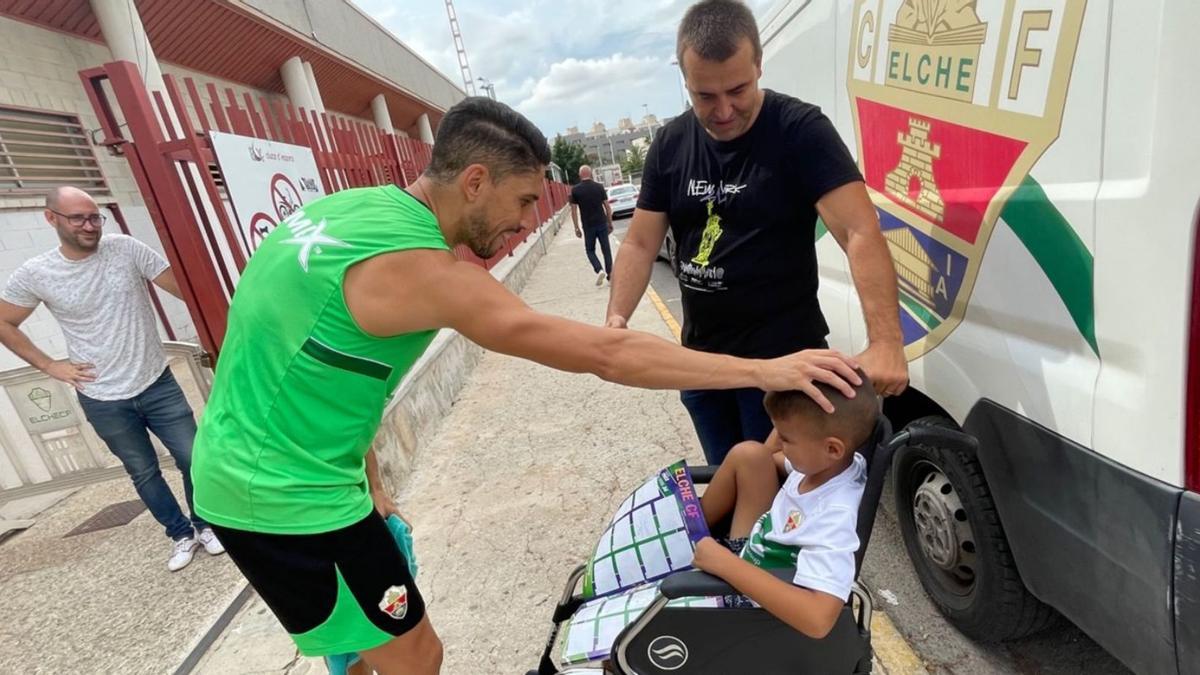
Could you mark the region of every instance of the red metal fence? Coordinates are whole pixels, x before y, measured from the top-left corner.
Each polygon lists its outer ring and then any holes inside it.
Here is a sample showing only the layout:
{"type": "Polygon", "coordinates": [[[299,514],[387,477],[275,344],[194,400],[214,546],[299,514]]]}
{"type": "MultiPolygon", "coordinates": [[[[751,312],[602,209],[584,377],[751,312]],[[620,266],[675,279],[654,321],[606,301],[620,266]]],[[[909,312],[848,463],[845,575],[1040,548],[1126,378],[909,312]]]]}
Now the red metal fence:
{"type": "MultiPolygon", "coordinates": [[[[223,338],[228,304],[245,263],[236,217],[223,192],[223,183],[208,133],[218,131],[303,146],[311,149],[326,193],[349,188],[388,184],[405,187],[415,180],[431,159],[431,147],[421,141],[383,132],[367,122],[296,108],[281,98],[256,97],[227,88],[221,93],[211,82],[200,88],[193,79],[164,75],[166,94],[146,91],[134,63],[115,62],[79,73],[105,134],[102,144],[125,154],[177,277],[205,349],[215,355],[223,338]]],[[[495,256],[484,261],[463,247],[456,249],[458,258],[492,268],[567,203],[568,187],[546,180],[541,199],[520,233],[512,236],[495,256]]]]}

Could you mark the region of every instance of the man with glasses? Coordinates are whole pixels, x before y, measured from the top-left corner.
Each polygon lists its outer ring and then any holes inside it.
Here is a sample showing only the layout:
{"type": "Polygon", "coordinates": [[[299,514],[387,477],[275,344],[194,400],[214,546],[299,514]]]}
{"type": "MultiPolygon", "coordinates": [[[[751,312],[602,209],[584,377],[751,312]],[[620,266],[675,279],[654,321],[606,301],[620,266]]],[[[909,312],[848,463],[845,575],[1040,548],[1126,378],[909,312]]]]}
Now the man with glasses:
{"type": "Polygon", "coordinates": [[[88,193],[73,187],[59,187],[47,195],[44,216],[57,233],[60,246],[27,261],[12,274],[0,298],[0,342],[40,371],[75,388],[87,419],[127,471],[138,494],[173,542],[167,568],[173,572],[189,564],[201,544],[213,556],[225,552],[212,530],[192,509],[191,456],[196,424],[188,401],[168,368],[145,281],[149,280],[176,297],[182,297],[168,262],[139,240],[120,234],[101,235],[106,218],[88,193]],[[41,302],[45,304],[65,334],[69,358],[56,361],[36,346],[19,328],[41,302]],[[191,518],[186,517],[164,479],[148,432],[153,432],[167,448],[180,471],[191,518]]]}

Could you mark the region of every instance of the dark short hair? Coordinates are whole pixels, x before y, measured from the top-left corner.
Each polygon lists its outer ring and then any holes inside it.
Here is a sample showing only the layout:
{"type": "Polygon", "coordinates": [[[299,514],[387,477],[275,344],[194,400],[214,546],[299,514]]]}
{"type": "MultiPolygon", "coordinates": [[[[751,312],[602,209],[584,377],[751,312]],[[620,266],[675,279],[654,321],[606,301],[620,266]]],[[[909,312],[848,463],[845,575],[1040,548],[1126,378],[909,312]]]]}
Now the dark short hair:
{"type": "Polygon", "coordinates": [[[690,7],[683,18],[677,33],[677,58],[682,69],[684,52],[690,48],[700,57],[708,61],[722,62],[733,56],[739,48],[742,39],[749,39],[752,45],[756,62],[762,58],[762,48],[757,24],[750,9],[739,0],[704,0],[690,7]]]}
{"type": "Polygon", "coordinates": [[[550,162],[551,152],[545,137],[531,121],[505,104],[485,97],[468,97],[452,107],[445,115],[439,125],[432,152],[432,160],[424,173],[437,182],[450,182],[469,165],[478,164],[486,166],[496,181],[511,173],[530,172],[541,173],[550,162]]]}
{"type": "Polygon", "coordinates": [[[880,399],[867,375],[861,369],[856,372],[862,379],[862,384],[855,387],[855,397],[850,399],[832,386],[818,382],[814,383],[835,408],[834,414],[827,413],[806,393],[798,391],[768,392],[764,399],[764,406],[773,421],[783,418],[802,417],[805,424],[825,436],[834,436],[840,438],[850,451],[854,451],[870,439],[881,411],[880,399]]]}

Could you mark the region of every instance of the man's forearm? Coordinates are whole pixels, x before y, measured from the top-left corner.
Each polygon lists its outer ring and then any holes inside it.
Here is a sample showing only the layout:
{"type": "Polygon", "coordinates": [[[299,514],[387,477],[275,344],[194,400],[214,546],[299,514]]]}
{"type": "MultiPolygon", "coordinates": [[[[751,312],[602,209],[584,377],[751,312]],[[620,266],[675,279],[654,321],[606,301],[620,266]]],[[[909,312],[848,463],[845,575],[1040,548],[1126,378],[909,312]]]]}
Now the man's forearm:
{"type": "Polygon", "coordinates": [[[572,204],[570,210],[571,217],[574,227],[574,229],[579,230],[579,222],[578,209],[576,205],[572,204]]]}
{"type": "Polygon", "coordinates": [[[37,347],[20,328],[4,322],[0,322],[0,342],[11,351],[38,370],[44,371],[54,360],[37,347]]]}
{"type": "Polygon", "coordinates": [[[686,349],[673,342],[640,331],[606,331],[609,344],[600,346],[604,360],[597,374],[604,379],[624,385],[653,389],[722,389],[762,387],[761,361],[741,359],[725,355],[707,353],[686,349]]]}
{"type": "Polygon", "coordinates": [[[607,317],[618,316],[625,320],[629,319],[648,286],[656,252],[647,252],[627,238],[618,249],[611,282],[610,300],[607,311],[607,317]]]}
{"type": "Polygon", "coordinates": [[[870,343],[902,343],[902,335],[899,318],[898,294],[894,264],[885,239],[878,230],[867,233],[856,233],[851,235],[847,248],[847,255],[855,285],[861,300],[870,343]]]}

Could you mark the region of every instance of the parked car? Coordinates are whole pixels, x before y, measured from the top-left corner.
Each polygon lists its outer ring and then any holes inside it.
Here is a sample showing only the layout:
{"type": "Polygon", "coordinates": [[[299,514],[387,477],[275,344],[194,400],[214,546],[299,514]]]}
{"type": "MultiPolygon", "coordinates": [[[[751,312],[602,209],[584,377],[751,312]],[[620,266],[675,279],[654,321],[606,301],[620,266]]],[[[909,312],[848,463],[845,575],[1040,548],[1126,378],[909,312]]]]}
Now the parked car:
{"type": "Polygon", "coordinates": [[[635,208],[639,192],[638,188],[629,184],[618,184],[608,189],[608,200],[613,213],[613,219],[631,216],[635,208]]]}
{"type": "Polygon", "coordinates": [[[658,257],[664,260],[671,265],[674,271],[676,265],[675,260],[676,245],[672,231],[668,229],[659,252],[658,257]]]}

